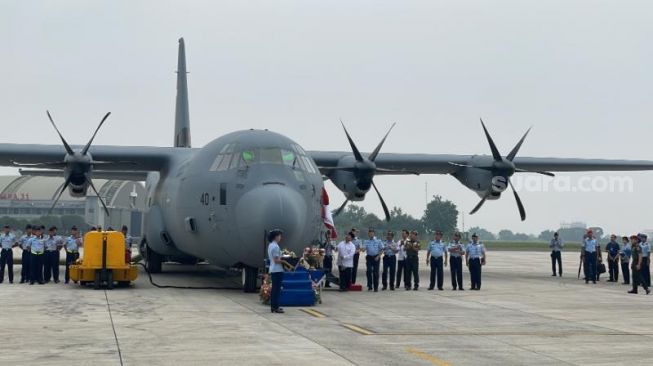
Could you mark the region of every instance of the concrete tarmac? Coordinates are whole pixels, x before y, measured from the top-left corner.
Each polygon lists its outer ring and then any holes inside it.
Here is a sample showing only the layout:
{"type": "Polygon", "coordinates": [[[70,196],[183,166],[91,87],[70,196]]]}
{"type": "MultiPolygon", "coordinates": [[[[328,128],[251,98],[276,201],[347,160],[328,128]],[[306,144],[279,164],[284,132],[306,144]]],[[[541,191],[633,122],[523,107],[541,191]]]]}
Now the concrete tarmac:
{"type": "MultiPolygon", "coordinates": [[[[0,321],[3,331],[0,365],[298,365],[303,364],[334,365],[650,365],[653,360],[651,345],[653,335],[652,296],[627,294],[628,287],[619,283],[606,283],[607,275],[596,286],[577,279],[578,255],[563,254],[564,277],[551,277],[549,255],[545,252],[490,252],[484,269],[482,291],[469,291],[469,274],[465,269],[466,292],[452,291],[447,268],[445,272],[445,291],[427,291],[428,275],[424,253],[420,260],[420,291],[340,292],[325,290],[322,304],[311,308],[286,308],[286,314],[271,314],[269,308],[260,304],[257,294],[246,294],[236,290],[203,290],[161,289],[151,286],[144,271],[132,288],[108,291],[63,284],[30,285],[18,284],[21,266],[14,266],[15,284],[0,284],[0,321]]],[[[153,276],[159,284],[186,286],[236,286],[241,278],[227,276],[209,266],[185,266],[164,264],[164,273],[153,276]]],[[[364,261],[360,261],[359,282],[366,288],[364,261]]]]}

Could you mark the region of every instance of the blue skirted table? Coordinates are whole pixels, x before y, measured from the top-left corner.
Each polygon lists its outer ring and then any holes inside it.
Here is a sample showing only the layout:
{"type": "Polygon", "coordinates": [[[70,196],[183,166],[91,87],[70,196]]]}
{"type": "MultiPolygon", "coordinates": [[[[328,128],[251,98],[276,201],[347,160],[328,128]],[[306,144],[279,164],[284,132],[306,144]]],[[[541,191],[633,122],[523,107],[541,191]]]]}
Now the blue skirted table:
{"type": "Polygon", "coordinates": [[[279,302],[281,306],[315,306],[316,300],[321,304],[322,288],[324,284],[325,273],[321,270],[307,270],[301,267],[292,272],[284,272],[281,287],[281,292],[279,302]]]}

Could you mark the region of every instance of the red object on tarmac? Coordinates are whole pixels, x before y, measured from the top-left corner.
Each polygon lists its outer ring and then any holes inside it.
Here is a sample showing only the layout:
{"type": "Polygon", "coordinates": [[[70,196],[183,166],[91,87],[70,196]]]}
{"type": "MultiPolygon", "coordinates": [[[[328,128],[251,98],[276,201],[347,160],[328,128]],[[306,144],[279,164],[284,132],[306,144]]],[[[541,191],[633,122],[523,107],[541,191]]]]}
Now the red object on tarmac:
{"type": "Polygon", "coordinates": [[[350,291],[362,291],[362,285],[358,284],[351,284],[349,288],[350,291]]]}

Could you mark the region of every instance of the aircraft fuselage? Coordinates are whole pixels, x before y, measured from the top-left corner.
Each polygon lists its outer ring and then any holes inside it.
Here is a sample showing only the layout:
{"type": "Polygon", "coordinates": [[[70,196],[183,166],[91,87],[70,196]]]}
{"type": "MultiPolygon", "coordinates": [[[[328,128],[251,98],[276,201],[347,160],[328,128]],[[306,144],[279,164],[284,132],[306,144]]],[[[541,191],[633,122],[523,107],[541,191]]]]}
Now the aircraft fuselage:
{"type": "Polygon", "coordinates": [[[263,267],[266,250],[265,234],[272,229],[282,229],[285,234],[282,246],[297,252],[319,239],[322,226],[321,205],[322,177],[313,161],[298,144],[284,136],[264,130],[246,130],[229,134],[216,139],[202,148],[179,158],[178,162],[171,163],[172,170],[149,176],[147,182],[149,211],[146,217],[145,234],[148,246],[160,254],[173,256],[184,255],[207,259],[214,264],[226,267],[241,265],[252,267],[263,267]]]}

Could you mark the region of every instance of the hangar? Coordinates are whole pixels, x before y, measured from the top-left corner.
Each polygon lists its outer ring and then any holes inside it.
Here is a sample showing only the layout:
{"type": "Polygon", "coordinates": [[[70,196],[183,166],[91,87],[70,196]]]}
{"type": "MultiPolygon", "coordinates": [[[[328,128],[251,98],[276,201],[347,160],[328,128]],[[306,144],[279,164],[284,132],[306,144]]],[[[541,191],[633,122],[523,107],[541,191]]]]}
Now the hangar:
{"type": "MultiPolygon", "coordinates": [[[[107,227],[112,226],[117,228],[123,225],[128,225],[133,236],[140,236],[142,229],[142,219],[146,204],[146,190],[141,182],[118,180],[94,179],[98,191],[108,206],[110,215],[107,217],[98,198],[89,190],[87,197],[71,197],[67,189],[62,195],[58,203],[52,211],[51,215],[72,215],[81,216],[89,225],[107,227]]],[[[65,182],[63,177],[25,176],[0,176],[0,216],[6,216],[29,219],[47,215],[59,191],[65,182]]]]}

